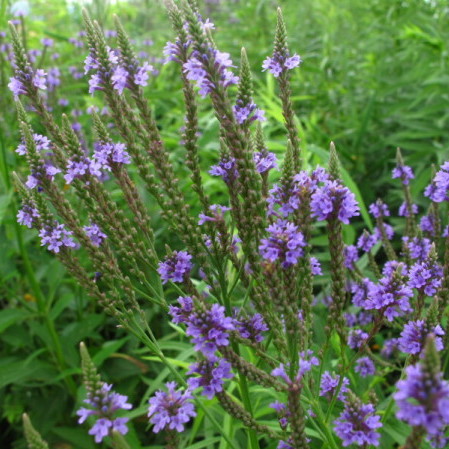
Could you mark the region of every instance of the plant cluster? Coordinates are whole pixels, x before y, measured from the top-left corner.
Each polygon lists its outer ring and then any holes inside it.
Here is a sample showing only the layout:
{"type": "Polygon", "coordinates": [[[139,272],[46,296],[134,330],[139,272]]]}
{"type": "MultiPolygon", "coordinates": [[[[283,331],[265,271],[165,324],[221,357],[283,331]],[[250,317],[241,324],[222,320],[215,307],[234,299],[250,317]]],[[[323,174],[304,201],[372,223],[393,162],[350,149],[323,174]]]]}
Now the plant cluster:
{"type": "MultiPolygon", "coordinates": [[[[115,126],[111,130],[97,110],[91,111],[95,140],[83,140],[68,116],[57,117],[48,106],[50,75],[31,60],[15,27],[11,26],[14,74],[8,85],[15,98],[22,139],[17,149],[30,169],[25,181],[16,176],[14,182],[22,203],[17,215],[18,222],[37,231],[42,245],[52,252],[97,304],[169,370],[172,379],[148,400],[147,416],[156,440],[173,449],[194,445],[191,421],[201,416],[226,447],[298,449],[404,445],[405,449],[419,448],[428,441],[435,447],[447,447],[449,384],[442,378],[447,362],[447,308],[449,300],[449,231],[442,217],[449,194],[449,162],[436,171],[424,193],[429,200],[428,212],[420,218],[409,187],[415,175],[398,150],[393,176],[403,189],[404,201],[396,214],[405,224],[392,226],[388,203],[379,199],[368,208],[376,226],[362,233],[354,246],[345,244],[344,229],[353,218],[366,213],[351,190],[344,184],[335,145],[330,146],[328,167],[311,167],[302,152],[292,105],[290,75],[302,59],[289,49],[282,12],[278,11],[273,53],[265,59],[262,69],[270,72],[277,82],[287,138],[282,162],[267,147],[262,126],[266,114],[254,101],[251,71],[246,51],[242,49],[238,76],[229,54],[218,50],[213,37],[214,24],[201,16],[195,0],[182,1],[179,6],[168,0],[167,9],[176,36],[165,48],[166,63],[178,65],[185,105],[185,122],[181,142],[195,200],[184,192],[155,116],[143,89],[148,83],[152,67],[138,59],[120,21],[116,18],[116,47],[110,47],[100,26],[85,13],[87,53],[83,72],[89,76],[89,93],[103,98],[115,126]],[[219,128],[219,158],[207,172],[221,180],[223,189],[217,198],[211,196],[204,181],[199,144],[198,96],[211,102],[219,128]],[[179,339],[189,340],[197,359],[184,371],[164,351],[148,320],[148,309],[156,309],[170,322],[179,339]],[[150,194],[179,244],[161,254],[157,242],[161,240],[145,201],[150,194]],[[208,407],[212,400],[240,427],[234,435],[226,431],[208,407]],[[45,129],[45,135],[33,131],[27,109],[38,116],[45,129]],[[327,238],[327,254],[314,252],[314,241],[327,238]],[[111,191],[118,187],[127,208],[119,207],[111,191]],[[393,426],[406,427],[405,437],[387,431],[393,426]],[[328,287],[318,281],[325,272],[331,274],[328,287]],[[202,209],[198,216],[192,212],[192,201],[202,209]],[[263,419],[269,415],[277,419],[276,426],[263,419]]],[[[86,398],[78,413],[80,423],[89,422],[94,440],[129,449],[126,437],[133,415],[131,402],[101,379],[84,345],[80,346],[86,398]]],[[[30,447],[39,449],[48,447],[25,416],[25,433],[30,447]]]]}

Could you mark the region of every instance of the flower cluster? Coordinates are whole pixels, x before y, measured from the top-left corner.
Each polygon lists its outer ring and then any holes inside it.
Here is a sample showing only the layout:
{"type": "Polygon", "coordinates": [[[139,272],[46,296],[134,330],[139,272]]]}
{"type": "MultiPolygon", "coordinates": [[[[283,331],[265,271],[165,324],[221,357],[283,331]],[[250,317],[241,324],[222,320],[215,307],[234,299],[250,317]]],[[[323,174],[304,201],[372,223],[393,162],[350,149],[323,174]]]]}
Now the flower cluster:
{"type": "Polygon", "coordinates": [[[326,181],[323,186],[319,187],[312,195],[311,204],[312,215],[320,221],[327,220],[334,218],[338,219],[343,223],[348,224],[351,217],[359,215],[359,208],[354,194],[346,187],[335,181],[326,181]]]}
{"type": "Polygon", "coordinates": [[[186,74],[188,80],[196,82],[201,96],[205,97],[218,87],[212,79],[211,73],[218,78],[220,85],[225,88],[233,84],[238,84],[239,78],[228,68],[233,67],[229,53],[221,52],[215,49],[209,49],[208,54],[201,54],[197,51],[193,51],[188,61],[183,65],[183,69],[186,74]]]}
{"type": "Polygon", "coordinates": [[[416,321],[410,321],[404,325],[404,328],[400,336],[397,341],[400,350],[406,353],[413,354],[420,354],[423,348],[428,335],[433,334],[436,348],[440,352],[443,348],[443,342],[442,337],[445,333],[439,324],[432,329],[424,320],[418,320],[416,321]]]}
{"type": "Polygon", "coordinates": [[[175,382],[169,382],[166,384],[167,392],[159,390],[155,394],[149,401],[150,406],[148,410],[148,416],[151,422],[154,426],[153,431],[157,433],[164,429],[175,430],[180,433],[184,430],[184,426],[191,418],[197,416],[192,401],[193,396],[189,390],[182,391],[181,389],[176,389],[177,386],[175,382]]]}
{"type": "Polygon", "coordinates": [[[351,400],[346,402],[344,410],[338,418],[334,421],[336,434],[342,439],[344,447],[354,444],[361,446],[368,445],[378,446],[380,435],[376,430],[383,426],[380,421],[380,416],[375,414],[375,407],[371,404],[363,404],[358,400],[351,400]]]}
{"type": "Polygon", "coordinates": [[[215,357],[208,360],[201,361],[192,365],[191,366],[187,374],[198,374],[200,377],[190,377],[188,380],[189,389],[193,390],[202,387],[203,389],[202,394],[209,399],[212,399],[216,393],[223,391],[224,379],[230,379],[234,376],[231,370],[231,364],[224,360],[215,357]]]}
{"type": "Polygon", "coordinates": [[[406,368],[406,379],[400,380],[397,384],[398,391],[394,394],[394,398],[398,406],[397,417],[402,420],[413,426],[421,426],[426,430],[430,437],[440,437],[444,429],[449,423],[449,383],[442,379],[442,375],[430,376],[423,367],[421,363],[406,368]]]}
{"type": "Polygon", "coordinates": [[[65,229],[64,224],[60,224],[56,222],[54,225],[48,225],[43,228],[39,231],[39,235],[41,238],[41,246],[47,246],[48,250],[49,250],[55,253],[60,253],[61,248],[65,247],[70,248],[75,248],[78,246],[72,238],[72,232],[65,229]]]}
{"type": "Polygon", "coordinates": [[[89,434],[95,436],[95,442],[100,443],[106,436],[110,435],[112,431],[116,431],[124,435],[128,432],[127,423],[129,419],[125,417],[113,417],[118,410],[130,410],[133,406],[127,402],[128,397],[111,391],[112,385],[103,383],[99,391],[89,392],[87,398],[83,401],[92,408],[83,407],[76,412],[79,417],[79,423],[82,423],[92,416],[96,417],[96,422],[89,431],[89,434]]]}
{"type": "Polygon", "coordinates": [[[267,228],[270,237],[261,240],[261,245],[258,247],[263,258],[272,262],[279,260],[283,268],[287,268],[297,263],[299,258],[304,254],[303,248],[307,245],[306,244],[303,234],[299,231],[297,226],[292,223],[285,220],[279,220],[267,228]]]}
{"type": "Polygon", "coordinates": [[[295,54],[293,56],[289,56],[285,54],[280,52],[274,52],[272,56],[265,59],[262,66],[264,71],[268,70],[271,73],[277,78],[283,73],[294,68],[299,66],[302,61],[299,55],[295,54]]]}
{"type": "Polygon", "coordinates": [[[231,317],[226,317],[224,307],[218,304],[214,304],[208,309],[202,312],[195,310],[192,297],[179,297],[178,301],[181,307],[173,306],[170,307],[170,313],[173,318],[173,322],[177,324],[181,323],[185,323],[187,327],[186,332],[188,336],[192,337],[192,341],[195,345],[196,350],[202,352],[206,358],[213,358],[215,353],[220,346],[229,346],[229,332],[237,329],[236,328],[234,321],[231,317]]]}
{"type": "Polygon", "coordinates": [[[160,275],[164,284],[169,281],[176,282],[180,283],[186,281],[189,275],[192,268],[191,260],[192,256],[185,251],[175,251],[164,261],[159,263],[158,272],[160,275]]]}

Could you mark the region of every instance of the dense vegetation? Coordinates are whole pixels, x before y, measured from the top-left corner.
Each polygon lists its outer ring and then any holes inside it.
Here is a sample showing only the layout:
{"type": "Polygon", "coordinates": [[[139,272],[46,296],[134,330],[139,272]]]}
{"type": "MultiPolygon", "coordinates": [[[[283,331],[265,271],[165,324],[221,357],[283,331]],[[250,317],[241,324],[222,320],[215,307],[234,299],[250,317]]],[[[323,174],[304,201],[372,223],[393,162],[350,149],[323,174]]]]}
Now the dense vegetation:
{"type": "MultiPolygon", "coordinates": [[[[36,232],[19,225],[16,218],[22,202],[14,176],[26,181],[30,169],[24,159],[15,151],[22,138],[14,98],[8,88],[13,72],[10,65],[11,38],[6,22],[13,19],[36,68],[44,68],[47,74],[48,105],[60,124],[60,114],[67,114],[82,146],[89,147],[101,131],[93,126],[96,110],[115,141],[120,140],[120,131],[100,92],[90,96],[83,63],[89,53],[80,6],[63,2],[35,2],[1,3],[0,11],[0,79],[0,170],[1,272],[0,349],[0,391],[2,444],[6,447],[24,448],[21,415],[28,412],[34,426],[53,447],[93,448],[97,446],[85,427],[78,425],[76,413],[85,397],[78,346],[84,340],[102,378],[133,403],[131,428],[126,437],[131,448],[162,447],[164,439],[150,432],[147,417],[148,399],[169,380],[175,380],[171,371],[136,337],[117,325],[117,317],[105,313],[103,308],[51,253],[43,248],[36,232]]],[[[291,99],[295,115],[294,122],[301,141],[301,156],[305,170],[328,165],[330,141],[334,141],[340,158],[342,182],[354,193],[360,208],[360,217],[342,230],[345,245],[354,245],[364,228],[371,231],[376,220],[368,212],[368,206],[380,196],[390,207],[393,216],[390,221],[398,235],[403,235],[410,224],[395,213],[403,201],[403,185],[391,177],[398,146],[415,175],[409,193],[424,215],[430,202],[421,194],[432,176],[431,163],[439,165],[448,158],[448,60],[449,24],[447,2],[432,1],[286,0],[280,2],[288,31],[290,52],[301,54],[302,64],[290,74],[291,99]]],[[[183,192],[195,217],[204,210],[193,189],[181,139],[185,110],[179,66],[164,63],[163,46],[175,37],[163,2],[140,1],[112,4],[100,1],[87,5],[90,16],[98,21],[111,48],[118,45],[112,16],[116,12],[134,44],[140,63],[147,61],[154,67],[144,91],[183,192]]],[[[215,23],[214,39],[219,50],[228,52],[237,67],[242,46],[246,47],[254,86],[254,101],[266,114],[263,130],[267,150],[276,155],[285,177],[286,131],[277,81],[269,71],[261,72],[263,62],[272,51],[277,2],[266,0],[225,0],[200,3],[200,10],[215,23]]],[[[226,184],[207,172],[220,157],[222,130],[209,100],[198,98],[200,168],[211,203],[227,204],[226,184]]],[[[163,306],[147,303],[144,308],[146,319],[161,348],[182,374],[195,359],[195,351],[179,327],[172,324],[163,306]]],[[[155,236],[154,251],[163,261],[167,245],[173,250],[184,250],[183,238],[173,233],[160,213],[158,203],[145,189],[144,183],[137,181],[138,190],[148,211],[155,236]]],[[[386,398],[401,372],[379,361],[379,373],[364,380],[351,373],[356,393],[386,398]]],[[[199,410],[181,447],[200,448],[231,447],[199,410]]],[[[315,279],[313,292],[320,302],[329,292],[332,262],[324,226],[319,225],[312,237],[313,253],[325,267],[324,274],[315,279]]],[[[246,448],[247,436],[255,449],[254,436],[221,409],[215,399],[206,405],[237,447],[246,448]]],[[[404,443],[411,430],[398,421],[384,427],[382,443],[385,448],[404,443]]],[[[267,400],[261,399],[257,385],[251,387],[258,406],[258,421],[275,429],[278,421],[267,400]]],[[[317,344],[324,342],[325,307],[321,303],[313,309],[317,344]]],[[[44,122],[25,101],[30,127],[38,134],[48,134],[44,122]]],[[[69,182],[63,190],[81,216],[87,215],[83,205],[69,182]]],[[[369,346],[375,357],[394,330],[384,329],[369,346]]],[[[127,210],[126,201],[117,185],[110,183],[106,188],[121,210],[127,210]]],[[[328,447],[309,424],[306,432],[316,447],[328,447]]],[[[391,257],[378,245],[374,254],[380,267],[391,257]]],[[[367,254],[358,264],[363,273],[374,271],[367,254]]],[[[178,291],[172,286],[166,289],[166,299],[174,306],[178,291]]],[[[329,340],[334,354],[339,355],[338,332],[329,340]]],[[[192,279],[196,289],[204,289],[197,267],[192,279]]],[[[278,440],[264,438],[259,447],[276,447],[278,440]]],[[[129,166],[132,179],[138,179],[136,165],[129,166]]],[[[438,250],[443,254],[444,242],[436,240],[438,250]]],[[[447,350],[442,358],[447,377],[447,350]]],[[[393,245],[397,252],[401,251],[399,238],[393,245]]],[[[86,254],[80,253],[81,262],[88,264],[86,254]]],[[[234,383],[227,390],[232,396],[236,387],[234,383]]],[[[102,290],[105,279],[95,280],[102,290]]],[[[337,367],[336,357],[328,366],[337,367]]],[[[237,296],[245,291],[239,285],[237,296]]],[[[440,206],[441,217],[447,210],[440,206]]],[[[269,180],[278,180],[276,173],[269,180]]]]}

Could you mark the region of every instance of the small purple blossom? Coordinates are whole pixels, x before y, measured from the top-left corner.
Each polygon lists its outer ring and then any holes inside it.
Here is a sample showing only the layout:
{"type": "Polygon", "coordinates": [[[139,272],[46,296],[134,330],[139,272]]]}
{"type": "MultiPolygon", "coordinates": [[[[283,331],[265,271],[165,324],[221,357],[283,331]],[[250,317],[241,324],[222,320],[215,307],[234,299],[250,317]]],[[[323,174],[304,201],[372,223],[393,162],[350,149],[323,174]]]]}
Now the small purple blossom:
{"type": "Polygon", "coordinates": [[[396,385],[398,390],[393,396],[398,406],[397,417],[412,426],[422,426],[427,432],[430,437],[439,436],[449,423],[449,383],[442,379],[442,374],[438,373],[430,378],[420,363],[406,368],[406,379],[400,380],[396,385]]]}
{"type": "MultiPolygon", "coordinates": [[[[325,396],[331,400],[334,395],[340,382],[340,375],[332,375],[329,371],[325,371],[321,377],[320,392],[320,396],[325,396]]],[[[345,400],[345,395],[349,390],[348,386],[349,384],[349,378],[344,377],[339,390],[338,397],[337,395],[338,400],[343,401],[345,400]]]]}
{"type": "MultiPolygon", "coordinates": [[[[404,217],[408,217],[410,216],[410,212],[406,202],[403,202],[399,208],[398,213],[398,215],[404,217]]],[[[418,206],[415,204],[411,204],[411,213],[412,215],[416,215],[418,212],[418,206]]]]}
{"type": "Polygon", "coordinates": [[[361,377],[366,377],[370,375],[374,375],[375,373],[375,366],[373,361],[368,357],[361,357],[356,361],[356,365],[354,368],[355,372],[359,373],[361,377]]]}
{"type": "Polygon", "coordinates": [[[111,77],[111,81],[114,89],[118,91],[119,94],[122,94],[124,89],[127,85],[127,81],[129,74],[127,70],[120,66],[117,66],[114,70],[114,71],[111,77]]]}
{"type": "Polygon", "coordinates": [[[313,257],[310,257],[310,261],[311,271],[312,275],[316,276],[317,275],[322,275],[322,271],[320,263],[317,258],[313,257]]]}
{"type": "Polygon", "coordinates": [[[10,84],[9,82],[8,87],[15,97],[18,97],[19,95],[23,95],[27,93],[26,89],[23,83],[19,79],[15,77],[11,77],[10,80],[10,84]]]}
{"type": "Polygon", "coordinates": [[[436,174],[430,185],[426,187],[424,194],[425,196],[429,197],[432,201],[437,202],[447,201],[449,198],[448,192],[449,188],[449,162],[445,162],[440,168],[440,169],[436,174]]]}
{"type": "Polygon", "coordinates": [[[369,206],[369,210],[370,212],[375,218],[386,217],[390,216],[390,212],[387,205],[383,203],[380,199],[373,203],[369,206]]]}
{"type": "Polygon", "coordinates": [[[129,419],[124,417],[114,418],[114,414],[119,410],[130,410],[133,406],[127,402],[128,397],[111,391],[112,385],[103,383],[101,389],[95,392],[88,392],[87,398],[83,401],[92,408],[87,408],[83,407],[76,412],[79,417],[78,423],[83,423],[89,416],[95,416],[97,420],[90,430],[88,434],[95,436],[95,442],[99,443],[114,430],[123,435],[127,433],[128,429],[126,425],[129,419]]]}
{"type": "MultiPolygon", "coordinates": [[[[313,366],[318,366],[319,362],[317,358],[313,355],[313,351],[307,349],[307,351],[299,353],[298,362],[298,371],[294,380],[295,382],[300,383],[305,374],[311,370],[313,366]]],[[[272,370],[271,375],[282,378],[289,386],[292,382],[286,371],[289,367],[285,367],[282,362],[278,367],[272,370]]]]}
{"type": "Polygon", "coordinates": [[[344,248],[344,266],[350,270],[354,270],[355,266],[355,264],[358,260],[359,258],[357,248],[353,245],[346,245],[344,248]]]}
{"type": "Polygon", "coordinates": [[[336,181],[326,181],[322,187],[318,187],[316,191],[312,194],[311,203],[312,216],[316,217],[319,221],[328,220],[332,218],[337,218],[343,223],[348,224],[351,217],[359,215],[359,208],[354,195],[347,187],[343,186],[336,181]]]}
{"type": "Polygon", "coordinates": [[[209,171],[210,175],[218,176],[222,177],[225,182],[229,184],[235,181],[239,176],[235,158],[228,156],[224,155],[220,161],[217,165],[213,165],[209,171]]]}
{"type": "Polygon", "coordinates": [[[442,284],[443,278],[443,269],[438,263],[428,258],[422,262],[415,263],[409,270],[409,286],[417,289],[423,292],[428,296],[433,296],[435,294],[442,284]]]}
{"type": "Polygon", "coordinates": [[[61,248],[65,247],[70,248],[76,248],[77,245],[72,238],[72,232],[65,229],[64,224],[60,224],[56,222],[55,225],[51,226],[48,225],[40,230],[39,235],[41,238],[41,246],[47,246],[48,250],[49,250],[55,253],[59,253],[61,248]]]}
{"type": "Polygon", "coordinates": [[[134,75],[134,82],[135,84],[143,87],[147,86],[149,77],[149,72],[154,72],[154,67],[147,62],[146,62],[140,67],[139,67],[134,75]]]}
{"type": "Polygon", "coordinates": [[[89,226],[84,226],[83,229],[88,237],[89,237],[91,241],[94,246],[99,247],[107,236],[108,235],[104,234],[98,225],[94,223],[93,223],[89,226]]]}
{"type": "Polygon", "coordinates": [[[35,221],[35,219],[40,217],[40,215],[37,209],[29,205],[25,204],[24,204],[22,208],[18,211],[17,216],[17,221],[19,224],[27,226],[28,228],[32,228],[35,221]]]}
{"type": "MultiPolygon", "coordinates": [[[[51,141],[45,136],[38,134],[34,133],[33,136],[34,143],[37,151],[51,150],[51,141]]],[[[20,155],[25,155],[26,153],[26,146],[23,142],[17,147],[16,152],[20,155]]]]}
{"type": "Polygon", "coordinates": [[[373,234],[369,234],[366,230],[359,238],[357,241],[357,248],[358,248],[366,252],[369,252],[375,245],[379,240],[378,236],[377,236],[373,234]]]}
{"type": "Polygon", "coordinates": [[[403,241],[406,249],[409,253],[410,257],[415,260],[421,261],[425,260],[428,256],[431,248],[431,240],[427,238],[415,237],[410,239],[409,237],[403,237],[403,241]]]}
{"type": "Polygon", "coordinates": [[[436,237],[436,218],[434,214],[429,214],[421,217],[420,223],[420,227],[423,232],[425,232],[429,233],[432,237],[436,237]]]}
{"type": "Polygon", "coordinates": [[[188,385],[191,390],[198,388],[203,387],[202,395],[212,400],[216,393],[223,391],[224,380],[233,378],[234,376],[231,370],[231,364],[224,360],[225,359],[215,359],[205,360],[192,364],[187,374],[197,374],[201,377],[190,377],[187,381],[188,385]]]}
{"type": "Polygon", "coordinates": [[[236,327],[242,338],[245,338],[258,343],[262,342],[264,339],[262,332],[270,330],[269,329],[262,316],[258,313],[257,313],[247,318],[239,318],[236,322],[236,327]]]}
{"type": "Polygon", "coordinates": [[[370,310],[374,309],[378,310],[386,316],[387,320],[391,322],[395,317],[404,315],[412,311],[409,300],[413,297],[413,291],[404,281],[399,272],[391,270],[389,274],[381,278],[377,284],[370,283],[368,289],[368,296],[363,305],[365,309],[370,310]]]}
{"type": "Polygon", "coordinates": [[[100,165],[102,169],[111,170],[111,166],[114,164],[131,164],[131,158],[128,152],[124,143],[118,143],[98,141],[94,145],[94,151],[93,158],[96,163],[100,165]]]}
{"type": "Polygon", "coordinates": [[[263,173],[267,172],[272,169],[277,167],[277,158],[275,154],[271,152],[255,152],[253,155],[254,162],[256,166],[257,173],[263,173]]]}
{"type": "Polygon", "coordinates": [[[279,260],[283,268],[287,268],[297,263],[299,258],[303,256],[304,252],[303,249],[306,245],[304,237],[302,233],[298,231],[298,227],[292,223],[285,220],[278,220],[277,222],[270,225],[267,229],[270,237],[262,239],[259,248],[259,250],[263,258],[272,262],[279,260]]]}
{"type": "Polygon", "coordinates": [[[369,337],[369,334],[360,329],[353,329],[349,332],[348,343],[349,347],[353,349],[357,349],[361,347],[366,342],[369,337]]]}
{"type": "Polygon", "coordinates": [[[347,402],[343,411],[339,417],[334,421],[335,426],[334,428],[335,432],[341,440],[344,447],[354,444],[361,446],[373,445],[378,447],[380,435],[376,430],[382,426],[380,416],[375,414],[375,407],[371,404],[362,404],[359,400],[347,402]]]}
{"type": "Polygon", "coordinates": [[[192,402],[193,396],[189,390],[182,391],[180,388],[176,390],[177,384],[174,382],[168,382],[166,385],[168,392],[158,390],[155,394],[149,401],[148,415],[150,423],[154,424],[153,432],[157,433],[164,429],[175,430],[180,433],[184,430],[184,426],[191,418],[197,416],[192,402]]]}
{"type": "Polygon", "coordinates": [[[262,67],[264,72],[267,70],[271,73],[276,77],[279,77],[279,75],[287,70],[293,69],[299,66],[302,61],[299,55],[295,54],[293,56],[289,57],[280,53],[281,52],[275,52],[271,57],[267,57],[264,61],[262,67]]]}
{"type": "Polygon", "coordinates": [[[410,180],[414,178],[414,174],[411,167],[409,166],[403,165],[399,165],[393,169],[392,173],[392,177],[393,179],[397,178],[401,179],[401,180],[404,185],[408,185],[410,180]]]}
{"type": "Polygon", "coordinates": [[[186,281],[189,275],[192,268],[192,264],[190,261],[193,257],[185,251],[174,251],[172,255],[171,255],[163,261],[159,262],[158,272],[162,279],[163,284],[169,281],[176,282],[180,283],[186,281]]]}
{"type": "Polygon", "coordinates": [[[242,104],[241,101],[237,100],[237,104],[233,108],[234,115],[235,119],[238,124],[245,124],[254,121],[258,120],[258,121],[262,122],[266,120],[265,115],[265,111],[259,109],[255,103],[251,101],[251,102],[245,105],[242,104]]]}
{"type": "Polygon", "coordinates": [[[421,353],[428,335],[433,334],[434,336],[435,346],[438,351],[441,351],[444,347],[442,337],[445,333],[439,324],[432,329],[430,329],[426,322],[422,320],[418,320],[416,321],[410,321],[404,325],[404,328],[398,340],[399,349],[403,352],[410,354],[417,354],[421,353]]]}
{"type": "Polygon", "coordinates": [[[209,207],[209,209],[211,213],[210,215],[203,214],[205,213],[200,213],[199,216],[200,219],[198,223],[199,225],[203,225],[206,222],[217,222],[224,221],[224,212],[230,211],[231,209],[230,207],[218,205],[219,204],[214,204],[209,207]]]}

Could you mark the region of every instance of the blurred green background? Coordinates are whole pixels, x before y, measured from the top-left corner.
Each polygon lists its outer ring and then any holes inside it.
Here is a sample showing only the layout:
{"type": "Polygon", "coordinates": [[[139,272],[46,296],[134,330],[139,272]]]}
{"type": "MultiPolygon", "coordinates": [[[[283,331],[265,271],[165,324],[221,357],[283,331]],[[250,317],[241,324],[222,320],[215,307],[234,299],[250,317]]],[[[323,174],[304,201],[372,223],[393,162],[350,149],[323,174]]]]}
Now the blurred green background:
{"type": "MultiPolygon", "coordinates": [[[[253,70],[257,104],[266,110],[268,121],[264,126],[270,149],[282,157],[285,141],[280,104],[272,76],[261,72],[262,61],[271,51],[277,5],[282,7],[287,25],[291,50],[301,55],[304,63],[292,75],[293,101],[304,153],[311,164],[323,163],[330,140],[335,142],[343,163],[366,204],[370,204],[389,185],[396,147],[401,147],[408,163],[414,168],[417,179],[413,186],[414,195],[420,193],[428,181],[432,163],[439,163],[448,157],[449,131],[448,71],[449,5],[448,1],[397,0],[199,0],[201,11],[216,24],[215,38],[219,49],[230,52],[237,65],[241,46],[246,48],[253,70]]],[[[169,373],[154,362],[142,362],[137,343],[117,328],[68,276],[51,254],[41,248],[35,232],[17,226],[15,218],[19,205],[13,193],[11,175],[14,170],[25,178],[28,170],[15,152],[19,138],[12,96],[6,87],[10,77],[8,36],[0,38],[0,251],[0,422],[1,448],[24,448],[20,420],[22,412],[29,412],[34,423],[55,448],[89,449],[95,447],[92,438],[76,424],[75,410],[81,396],[77,347],[80,341],[86,341],[106,381],[112,382],[136,404],[140,402],[131,436],[133,448],[160,447],[146,428],[145,404],[148,397],[166,378],[169,373]]],[[[88,49],[78,34],[82,28],[81,7],[85,6],[107,31],[112,28],[112,15],[117,12],[143,60],[150,60],[159,73],[154,75],[147,93],[181,179],[185,169],[180,159],[179,130],[184,119],[178,67],[162,64],[162,48],[173,35],[162,2],[158,0],[70,2],[60,0],[11,2],[0,0],[0,31],[7,31],[7,20],[20,20],[14,15],[22,10],[28,49],[42,51],[35,54],[36,64],[49,69],[56,67],[61,71],[61,84],[48,97],[56,113],[64,112],[70,115],[88,141],[91,135],[88,106],[102,107],[101,94],[91,98],[87,91],[87,80],[79,78],[88,49]],[[43,54],[42,38],[52,38],[55,45],[43,54]],[[61,98],[69,101],[68,105],[59,105],[61,98]]],[[[208,102],[203,100],[200,105],[202,167],[206,170],[216,160],[218,146],[218,129],[208,102]]],[[[174,348],[170,341],[170,329],[154,320],[163,344],[181,361],[191,354],[190,345],[174,348]]],[[[386,200],[395,205],[401,203],[399,189],[393,188],[386,200]]],[[[207,188],[219,196],[222,185],[209,178],[207,188]]],[[[37,132],[43,131],[35,116],[31,121],[37,132]]],[[[156,219],[160,235],[165,225],[156,219]]]]}

